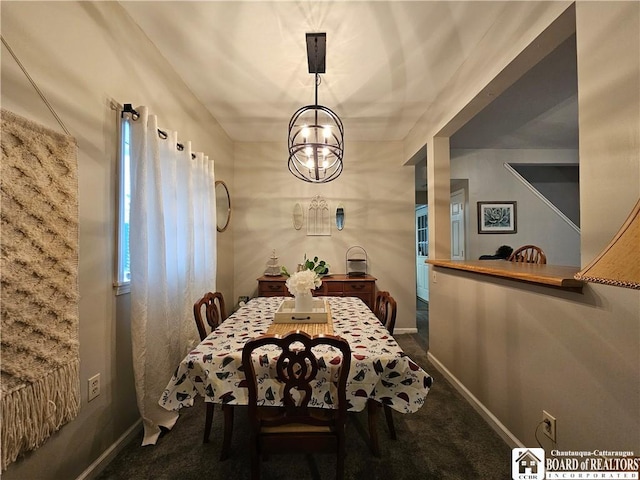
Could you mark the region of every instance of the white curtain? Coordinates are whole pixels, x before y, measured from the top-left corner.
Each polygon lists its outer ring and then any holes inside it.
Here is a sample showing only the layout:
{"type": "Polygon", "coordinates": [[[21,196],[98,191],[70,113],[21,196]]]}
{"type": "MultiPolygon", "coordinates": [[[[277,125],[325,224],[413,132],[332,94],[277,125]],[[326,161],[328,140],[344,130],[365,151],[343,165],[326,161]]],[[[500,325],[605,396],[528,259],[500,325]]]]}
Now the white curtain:
{"type": "Polygon", "coordinates": [[[131,317],[133,360],[138,406],[144,423],[144,437],[142,445],[155,444],[160,433],[160,426],[171,429],[178,417],[177,412],[167,411],[158,404],[165,387],[182,359],[199,339],[193,316],[193,305],[206,291],[216,291],[216,214],[213,161],[199,151],[193,160],[190,144],[185,142],[183,152],[177,149],[177,132],[166,131],[167,139],[159,137],[157,118],[148,114],[147,107],[138,107],[139,118],[131,121],[131,212],[130,221],[131,317]]]}

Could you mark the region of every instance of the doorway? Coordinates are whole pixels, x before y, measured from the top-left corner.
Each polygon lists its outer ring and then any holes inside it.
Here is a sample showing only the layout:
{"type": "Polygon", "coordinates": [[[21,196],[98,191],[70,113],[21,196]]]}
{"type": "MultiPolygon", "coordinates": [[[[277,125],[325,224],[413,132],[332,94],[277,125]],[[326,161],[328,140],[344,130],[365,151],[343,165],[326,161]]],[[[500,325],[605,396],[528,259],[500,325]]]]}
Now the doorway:
{"type": "Polygon", "coordinates": [[[418,332],[418,338],[421,345],[426,352],[428,350],[429,338],[429,266],[426,262],[428,259],[428,205],[417,205],[415,212],[416,240],[416,325],[418,332]]]}

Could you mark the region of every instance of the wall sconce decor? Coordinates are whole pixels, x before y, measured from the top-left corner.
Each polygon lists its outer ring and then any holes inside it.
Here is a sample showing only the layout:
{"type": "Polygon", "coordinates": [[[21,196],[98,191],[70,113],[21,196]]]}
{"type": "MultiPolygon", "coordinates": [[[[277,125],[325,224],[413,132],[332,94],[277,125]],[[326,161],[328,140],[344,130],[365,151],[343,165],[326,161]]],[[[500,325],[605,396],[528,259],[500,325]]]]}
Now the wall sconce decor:
{"type": "Polygon", "coordinates": [[[294,205],[293,212],[293,225],[295,230],[299,230],[302,228],[304,220],[304,216],[303,212],[302,207],[299,202],[294,205]]]}
{"type": "Polygon", "coordinates": [[[343,230],[345,221],[345,210],[343,205],[339,204],[336,210],[336,227],[339,231],[343,230]]]}
{"type": "Polygon", "coordinates": [[[322,196],[318,195],[313,197],[309,205],[307,219],[307,236],[327,236],[331,235],[330,224],[330,213],[327,201],[322,196]]]}

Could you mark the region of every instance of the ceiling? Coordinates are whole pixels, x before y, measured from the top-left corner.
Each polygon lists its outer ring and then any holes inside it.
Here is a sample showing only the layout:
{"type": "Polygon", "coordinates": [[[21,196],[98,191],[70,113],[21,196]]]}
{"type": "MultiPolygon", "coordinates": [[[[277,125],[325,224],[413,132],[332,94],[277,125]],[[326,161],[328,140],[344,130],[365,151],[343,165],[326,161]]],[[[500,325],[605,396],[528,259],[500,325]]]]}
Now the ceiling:
{"type": "MultiPolygon", "coordinates": [[[[572,35],[552,52],[456,132],[450,139],[450,148],[458,149],[578,149],[578,119],[576,37],[572,35]]],[[[427,192],[427,181],[426,150],[424,147],[418,154],[423,158],[416,162],[415,191],[427,192]]]]}
{"type": "MultiPolygon", "coordinates": [[[[314,77],[307,71],[305,32],[327,32],[326,73],[319,88],[319,102],[335,111],[343,119],[346,141],[402,140],[425,112],[496,19],[519,2],[437,1],[349,1],[345,2],[241,1],[121,1],[123,7],[181,76],[188,87],[235,141],[286,141],[286,130],[292,114],[301,106],[314,103],[314,77]]],[[[479,144],[487,135],[487,126],[514,128],[539,127],[538,121],[525,118],[529,105],[522,105],[510,118],[501,123],[483,121],[484,131],[469,130],[457,138],[458,149],[468,142],[479,144]]],[[[564,110],[561,104],[555,111],[542,113],[543,123],[562,117],[564,110]]],[[[524,132],[510,132],[510,144],[523,140],[524,132]]]]}
{"type": "Polygon", "coordinates": [[[451,148],[551,149],[578,149],[577,61],[576,56],[576,36],[572,35],[487,106],[452,136],[450,140],[451,148]]]}

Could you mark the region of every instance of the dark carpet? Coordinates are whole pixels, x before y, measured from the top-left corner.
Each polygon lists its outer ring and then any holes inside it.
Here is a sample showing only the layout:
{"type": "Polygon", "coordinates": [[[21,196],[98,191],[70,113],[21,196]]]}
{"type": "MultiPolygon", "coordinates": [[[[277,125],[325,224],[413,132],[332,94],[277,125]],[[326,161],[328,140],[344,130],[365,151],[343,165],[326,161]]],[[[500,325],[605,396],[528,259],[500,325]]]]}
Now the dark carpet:
{"type": "MultiPolygon", "coordinates": [[[[378,430],[382,455],[378,459],[369,452],[366,411],[350,414],[347,426],[347,455],[345,465],[345,478],[349,480],[507,480],[511,478],[511,450],[507,445],[433,366],[426,357],[424,322],[426,317],[428,332],[428,310],[418,325],[419,334],[413,335],[398,335],[397,340],[407,354],[435,379],[423,407],[416,413],[404,415],[394,411],[397,441],[389,438],[383,414],[379,415],[378,430]]],[[[221,444],[221,410],[216,406],[210,443],[202,444],[205,407],[199,400],[194,407],[182,409],[180,418],[173,429],[162,436],[155,446],[140,447],[142,432],[126,446],[97,478],[101,480],[142,479],[173,480],[197,480],[250,479],[249,453],[247,449],[248,427],[245,408],[236,406],[231,458],[222,462],[218,460],[221,444]]],[[[330,454],[308,455],[274,455],[261,464],[262,480],[315,480],[335,478],[335,456],[330,454]]]]}

